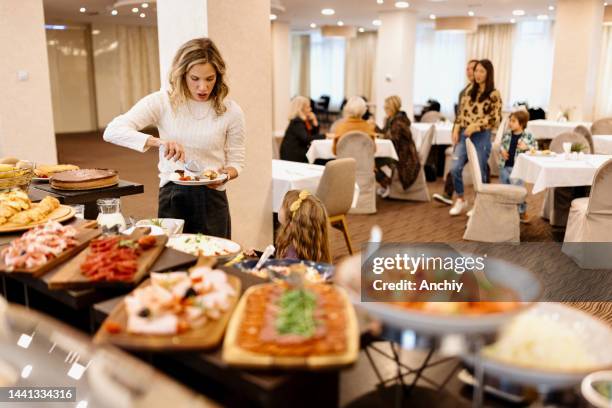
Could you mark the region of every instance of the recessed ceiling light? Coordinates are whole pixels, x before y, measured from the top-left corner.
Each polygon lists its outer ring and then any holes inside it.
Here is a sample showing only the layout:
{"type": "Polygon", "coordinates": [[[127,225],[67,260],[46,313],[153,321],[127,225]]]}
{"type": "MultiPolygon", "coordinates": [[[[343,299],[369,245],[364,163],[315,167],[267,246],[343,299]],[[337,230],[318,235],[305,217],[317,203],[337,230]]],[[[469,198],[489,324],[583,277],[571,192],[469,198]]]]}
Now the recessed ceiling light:
{"type": "Polygon", "coordinates": [[[515,22],[516,24],[516,19],[515,18],[511,18],[510,21],[510,23],[514,24],[515,22]]]}
{"type": "Polygon", "coordinates": [[[142,3],[141,7],[144,8],[148,8],[149,6],[149,4],[147,3],[142,3]]]}
{"type": "Polygon", "coordinates": [[[139,9],[136,7],[135,7],[130,10],[134,13],[138,13],[139,9]]]}
{"type": "Polygon", "coordinates": [[[549,16],[544,14],[541,14],[537,16],[537,20],[544,21],[549,19],[549,16]]]}
{"type": "Polygon", "coordinates": [[[372,23],[374,26],[380,26],[382,25],[382,21],[378,19],[375,20],[373,20],[372,23]]]}
{"type": "Polygon", "coordinates": [[[116,16],[118,13],[118,11],[114,9],[114,10],[111,11],[111,15],[116,16]]]}
{"type": "Polygon", "coordinates": [[[92,31],[92,35],[98,35],[100,34],[100,30],[96,29],[95,29],[93,30],[92,31]]]}
{"type": "Polygon", "coordinates": [[[362,27],[359,27],[358,30],[360,33],[364,33],[365,31],[366,30],[362,27]]]}
{"type": "Polygon", "coordinates": [[[395,7],[398,8],[407,8],[411,5],[408,2],[404,1],[396,1],[395,3],[395,7]]]}
{"type": "Polygon", "coordinates": [[[146,14],[145,13],[141,13],[139,14],[140,18],[145,18],[146,16],[146,14]]]}
{"type": "Polygon", "coordinates": [[[468,16],[473,17],[475,15],[474,11],[470,11],[472,10],[468,11],[468,16]]]}
{"type": "Polygon", "coordinates": [[[515,9],[517,10],[513,10],[512,14],[515,16],[523,16],[525,15],[525,11],[521,9],[515,9]]]}
{"type": "Polygon", "coordinates": [[[436,15],[434,14],[430,14],[429,17],[431,20],[435,20],[436,19],[436,15]]]}
{"type": "Polygon", "coordinates": [[[270,14],[269,18],[270,18],[271,21],[273,21],[277,19],[279,17],[275,14],[270,14]]]}
{"type": "Polygon", "coordinates": [[[335,10],[330,8],[325,8],[321,10],[321,14],[328,16],[334,15],[335,14],[335,10]]]}
{"type": "Polygon", "coordinates": [[[555,9],[555,7],[551,5],[548,7],[549,12],[550,11],[554,11],[555,9]]]}
{"type": "Polygon", "coordinates": [[[82,7],[78,10],[82,13],[85,13],[87,11],[85,7],[82,7]]]}
{"type": "Polygon", "coordinates": [[[384,0],[377,0],[377,4],[383,4],[384,2],[384,0]]]}
{"type": "Polygon", "coordinates": [[[337,22],[337,25],[340,26],[344,26],[344,22],[340,20],[340,21],[337,22]]]}
{"type": "Polygon", "coordinates": [[[317,24],[313,23],[311,23],[310,25],[311,26],[309,27],[313,29],[317,27],[317,24]]]}

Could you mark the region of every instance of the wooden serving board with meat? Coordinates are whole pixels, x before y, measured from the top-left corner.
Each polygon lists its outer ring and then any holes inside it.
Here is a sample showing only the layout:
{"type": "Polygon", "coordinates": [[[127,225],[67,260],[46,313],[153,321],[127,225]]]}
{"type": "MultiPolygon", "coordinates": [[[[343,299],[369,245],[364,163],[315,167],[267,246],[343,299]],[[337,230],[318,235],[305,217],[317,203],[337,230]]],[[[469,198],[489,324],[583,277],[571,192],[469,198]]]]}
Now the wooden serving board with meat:
{"type": "Polygon", "coordinates": [[[89,247],[63,266],[48,282],[49,289],[84,289],[96,287],[134,287],[147,275],[150,269],[165,247],[167,236],[156,236],[148,235],[150,231],[148,228],[137,228],[131,235],[106,235],[91,241],[89,247]]]}
{"type": "Polygon", "coordinates": [[[13,274],[26,274],[35,277],[39,277],[74,256],[87,246],[91,240],[101,235],[102,231],[94,220],[77,226],[68,225],[64,226],[56,221],[48,221],[47,223],[33,228],[1,249],[0,254],[0,271],[13,274]]]}

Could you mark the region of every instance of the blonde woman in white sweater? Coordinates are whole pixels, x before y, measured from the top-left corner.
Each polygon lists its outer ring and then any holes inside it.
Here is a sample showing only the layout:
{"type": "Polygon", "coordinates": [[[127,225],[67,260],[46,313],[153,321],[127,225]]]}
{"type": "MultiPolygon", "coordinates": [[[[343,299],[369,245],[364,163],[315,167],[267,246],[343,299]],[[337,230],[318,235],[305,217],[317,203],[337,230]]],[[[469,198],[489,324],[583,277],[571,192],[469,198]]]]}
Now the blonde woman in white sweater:
{"type": "Polygon", "coordinates": [[[197,38],[184,43],[175,55],[169,77],[169,91],[161,90],[146,96],[134,105],[128,112],[113,119],[104,132],[104,140],[122,146],[143,152],[151,148],[160,148],[158,169],[160,180],[159,205],[158,216],[185,219],[185,232],[205,234],[229,238],[231,234],[231,226],[228,202],[225,190],[225,183],[238,177],[245,160],[245,134],[244,115],[240,107],[233,101],[226,99],[229,90],[224,80],[226,66],[215,44],[209,38],[197,38]],[[217,169],[228,176],[223,183],[206,186],[181,186],[168,181],[174,170],[183,169],[184,161],[198,159],[206,169],[217,169]],[[148,126],[156,126],[159,131],[159,139],[139,131],[148,126]]]}

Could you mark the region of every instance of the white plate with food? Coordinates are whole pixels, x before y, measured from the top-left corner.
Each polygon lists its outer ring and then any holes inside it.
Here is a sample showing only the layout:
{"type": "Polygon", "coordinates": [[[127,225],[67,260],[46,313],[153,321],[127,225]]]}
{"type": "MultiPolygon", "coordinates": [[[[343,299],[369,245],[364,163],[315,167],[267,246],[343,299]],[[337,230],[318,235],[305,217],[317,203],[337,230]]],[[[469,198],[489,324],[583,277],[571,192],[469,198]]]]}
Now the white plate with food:
{"type": "Polygon", "coordinates": [[[188,171],[178,170],[172,173],[169,179],[174,183],[179,185],[188,186],[203,186],[221,182],[225,181],[228,176],[224,173],[219,173],[213,170],[207,170],[203,172],[199,175],[196,175],[188,171]]]}
{"type": "MultiPolygon", "coordinates": [[[[557,303],[552,302],[538,304],[529,310],[517,316],[503,328],[496,342],[483,348],[481,361],[486,374],[519,384],[536,386],[543,391],[568,388],[579,384],[585,376],[592,372],[612,368],[612,328],[604,322],[589,314],[572,307],[557,303]]],[[[469,357],[465,357],[468,362],[474,361],[469,357]]]]}
{"type": "Polygon", "coordinates": [[[170,237],[166,246],[182,252],[196,256],[213,257],[233,257],[241,251],[241,246],[233,241],[227,239],[199,234],[177,234],[170,237]]]}

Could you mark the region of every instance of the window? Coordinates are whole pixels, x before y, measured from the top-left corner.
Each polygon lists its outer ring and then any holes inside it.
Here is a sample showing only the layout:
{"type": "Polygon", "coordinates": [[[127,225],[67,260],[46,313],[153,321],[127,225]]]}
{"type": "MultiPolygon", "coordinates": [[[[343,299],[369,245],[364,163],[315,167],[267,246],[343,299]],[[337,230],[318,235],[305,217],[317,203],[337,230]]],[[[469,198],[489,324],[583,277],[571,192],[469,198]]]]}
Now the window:
{"type": "Polygon", "coordinates": [[[329,95],[331,98],[330,107],[339,108],[344,98],[345,51],[346,43],[344,38],[324,37],[318,32],[311,33],[310,54],[310,94],[312,98],[316,100],[322,95],[329,95]]]}

